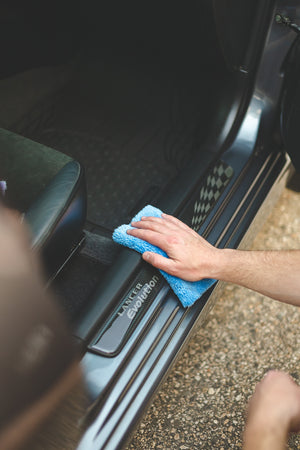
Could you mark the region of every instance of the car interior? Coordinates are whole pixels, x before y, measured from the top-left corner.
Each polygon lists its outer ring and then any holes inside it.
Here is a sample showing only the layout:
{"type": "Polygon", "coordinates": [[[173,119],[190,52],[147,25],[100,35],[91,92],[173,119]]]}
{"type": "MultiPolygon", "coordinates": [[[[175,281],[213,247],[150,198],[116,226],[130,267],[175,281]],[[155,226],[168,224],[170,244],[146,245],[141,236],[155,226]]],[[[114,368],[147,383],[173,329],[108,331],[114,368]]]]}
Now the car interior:
{"type": "MultiPolygon", "coordinates": [[[[161,307],[168,290],[152,268],[143,263],[137,254],[120,248],[112,239],[112,232],[118,226],[127,222],[146,205],[150,204],[179,217],[216,244],[238,246],[274,182],[287,168],[281,138],[273,139],[273,120],[279,121],[280,78],[259,84],[257,73],[264,73],[265,64],[273,64],[275,74],[281,70],[282,62],[267,49],[261,67],[260,60],[272,14],[269,1],[205,0],[150,2],[116,2],[54,0],[45,4],[35,0],[5,0],[0,7],[0,33],[2,45],[0,76],[0,156],[1,178],[7,181],[7,203],[22,212],[32,231],[32,245],[40,250],[52,289],[84,353],[88,347],[87,366],[100,365],[106,381],[91,381],[93,401],[100,403],[108,398],[112,382],[122,392],[116,401],[103,410],[103,428],[109,437],[115,429],[106,418],[116,413],[120,398],[124,400],[139,372],[132,363],[132,376],[124,392],[117,385],[123,386],[121,365],[134,360],[134,351],[157,319],[161,332],[146,355],[153,356],[160,338],[161,354],[168,348],[161,337],[163,332],[170,333],[169,342],[183,323],[191,329],[203,306],[184,312],[172,297],[161,307]],[[135,319],[125,331],[113,326],[111,315],[120,316],[120,298],[126,302],[139,282],[140,278],[157,282],[144,314],[147,325],[135,319]],[[233,146],[240,130],[244,148],[233,146]],[[253,93],[257,85],[271,104],[253,93]],[[231,194],[222,202],[222,194],[230,189],[231,194]],[[226,220],[219,220],[228,205],[226,220]],[[139,327],[140,335],[133,338],[133,331],[139,327]],[[241,126],[248,110],[249,121],[241,126]],[[272,119],[266,120],[264,105],[272,119]],[[173,329],[167,327],[178,317],[173,329]],[[208,220],[215,207],[218,212],[208,220]],[[226,159],[222,156],[231,146],[226,159]],[[149,306],[156,295],[155,305],[149,306]]],[[[173,354],[177,353],[190,330],[174,343],[173,354]]],[[[283,57],[294,39],[290,39],[282,51],[283,57]]],[[[141,372],[146,357],[136,364],[141,372]]],[[[170,365],[171,356],[166,357],[165,367],[170,365]]]]}
{"type": "MultiPolygon", "coordinates": [[[[72,258],[57,278],[56,285],[69,319],[73,321],[87,304],[90,293],[101,276],[117,255],[119,249],[111,240],[111,233],[116,226],[127,222],[146,204],[158,205],[160,197],[197,155],[207,168],[220,149],[211,142],[217,139],[239,94],[240,84],[233,69],[242,64],[255,2],[248,3],[237,11],[239,29],[233,28],[230,36],[220,26],[216,32],[215,21],[223,25],[229,10],[220,4],[215,10],[210,1],[192,1],[183,7],[181,2],[156,2],[146,6],[137,1],[100,3],[94,1],[73,3],[54,1],[45,6],[34,0],[26,2],[5,2],[3,6],[1,32],[3,41],[7,42],[1,66],[0,94],[1,98],[0,115],[3,175],[8,181],[7,199],[11,205],[25,212],[58,171],[68,162],[76,165],[78,171],[84,171],[87,187],[87,221],[85,217],[83,173],[74,174],[78,187],[72,186],[68,195],[74,199],[81,190],[81,203],[72,235],[67,243],[63,234],[48,246],[48,252],[59,252],[63,241],[69,249],[79,240],[79,228],[85,229],[85,247],[72,258]],[[245,19],[242,26],[241,13],[245,19]]],[[[45,259],[53,274],[62,260],[49,255],[45,259]]],[[[50,201],[58,202],[57,208],[67,209],[65,205],[71,199],[62,199],[52,192],[50,201]]],[[[33,205],[27,215],[29,222],[36,223],[42,212],[33,212],[33,205]]],[[[67,195],[60,185],[57,190],[67,195]]],[[[229,16],[227,20],[237,22],[235,18],[229,16]]],[[[70,174],[59,175],[68,178],[70,174]]]]}

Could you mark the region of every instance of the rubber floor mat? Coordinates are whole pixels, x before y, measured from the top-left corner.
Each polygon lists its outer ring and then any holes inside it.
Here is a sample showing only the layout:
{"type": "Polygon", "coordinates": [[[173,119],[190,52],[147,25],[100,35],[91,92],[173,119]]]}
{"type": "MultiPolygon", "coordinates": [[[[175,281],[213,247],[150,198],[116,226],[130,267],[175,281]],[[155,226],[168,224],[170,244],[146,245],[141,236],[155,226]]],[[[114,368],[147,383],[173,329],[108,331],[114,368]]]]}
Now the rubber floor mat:
{"type": "Polygon", "coordinates": [[[150,64],[145,66],[122,58],[116,60],[109,57],[100,62],[87,60],[83,61],[71,81],[61,94],[61,98],[54,109],[51,128],[38,129],[29,137],[64,153],[80,161],[86,169],[88,196],[88,221],[111,230],[121,223],[125,223],[139,210],[148,203],[154,203],[162,191],[178,173],[199,147],[208,124],[216,88],[220,83],[213,82],[207,73],[204,78],[205,83],[200,83],[196,75],[191,78],[189,74],[164,73],[161,68],[150,64]]]}
{"type": "Polygon", "coordinates": [[[40,134],[40,140],[45,144],[72,156],[83,164],[86,170],[88,198],[88,220],[111,230],[124,221],[128,221],[139,207],[141,203],[153,202],[160,191],[177,172],[173,165],[165,164],[158,165],[151,160],[124,153],[110,142],[100,138],[74,132],[55,129],[49,129],[40,134]]]}

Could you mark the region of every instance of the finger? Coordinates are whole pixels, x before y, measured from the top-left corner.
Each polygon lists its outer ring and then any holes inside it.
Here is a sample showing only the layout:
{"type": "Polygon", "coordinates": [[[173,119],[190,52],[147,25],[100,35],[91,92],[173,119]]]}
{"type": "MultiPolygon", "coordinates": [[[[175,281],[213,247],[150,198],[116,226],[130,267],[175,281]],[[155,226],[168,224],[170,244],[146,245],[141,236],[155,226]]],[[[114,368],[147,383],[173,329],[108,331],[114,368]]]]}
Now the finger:
{"type": "Polygon", "coordinates": [[[172,230],[167,224],[164,220],[156,218],[145,218],[145,219],[138,222],[132,222],[131,224],[134,228],[141,229],[156,231],[156,232],[161,233],[169,234],[172,230]]]}
{"type": "Polygon", "coordinates": [[[143,216],[140,221],[140,222],[131,223],[134,227],[136,223],[140,224],[141,223],[147,223],[147,226],[152,227],[152,224],[159,224],[170,230],[183,230],[190,233],[195,234],[195,231],[193,230],[187,225],[180,220],[176,218],[173,216],[163,213],[161,217],[143,216]]]}
{"type": "Polygon", "coordinates": [[[174,269],[175,269],[174,265],[174,261],[170,259],[156,253],[152,252],[144,252],[142,256],[145,261],[149,263],[155,267],[168,273],[172,275],[174,274],[174,269]]]}
{"type": "Polygon", "coordinates": [[[187,225],[179,219],[173,216],[163,213],[162,216],[165,220],[182,229],[186,231],[192,232],[194,234],[195,232],[187,225]]]}
{"type": "Polygon", "coordinates": [[[173,231],[186,230],[184,231],[194,232],[189,227],[179,220],[171,216],[163,214],[162,218],[157,217],[147,216],[143,216],[140,221],[136,222],[132,222],[131,225],[138,228],[150,229],[155,230],[159,232],[173,231]]]}
{"type": "Polygon", "coordinates": [[[10,233],[12,233],[15,235],[15,239],[19,239],[19,242],[23,242],[26,246],[30,247],[31,237],[30,232],[28,226],[24,223],[21,221],[22,216],[18,211],[7,208],[1,213],[5,215],[6,224],[9,228],[10,233]]]}
{"type": "Polygon", "coordinates": [[[143,229],[133,228],[134,229],[129,229],[127,230],[127,234],[128,234],[143,240],[149,242],[149,243],[158,247],[165,251],[167,251],[167,243],[165,238],[164,235],[158,232],[147,229],[143,229]]]}

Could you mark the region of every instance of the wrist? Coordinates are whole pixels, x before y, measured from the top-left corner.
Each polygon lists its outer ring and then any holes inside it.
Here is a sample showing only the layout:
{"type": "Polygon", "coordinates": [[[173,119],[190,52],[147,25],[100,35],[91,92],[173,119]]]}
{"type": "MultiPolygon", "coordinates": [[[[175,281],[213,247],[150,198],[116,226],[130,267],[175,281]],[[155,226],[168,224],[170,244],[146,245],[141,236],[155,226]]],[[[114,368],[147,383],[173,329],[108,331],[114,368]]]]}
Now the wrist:
{"type": "Polygon", "coordinates": [[[236,271],[240,268],[240,263],[238,257],[239,250],[227,249],[216,249],[216,254],[214,260],[213,258],[214,264],[210,268],[210,278],[212,278],[223,281],[234,282],[236,277],[236,271]]]}

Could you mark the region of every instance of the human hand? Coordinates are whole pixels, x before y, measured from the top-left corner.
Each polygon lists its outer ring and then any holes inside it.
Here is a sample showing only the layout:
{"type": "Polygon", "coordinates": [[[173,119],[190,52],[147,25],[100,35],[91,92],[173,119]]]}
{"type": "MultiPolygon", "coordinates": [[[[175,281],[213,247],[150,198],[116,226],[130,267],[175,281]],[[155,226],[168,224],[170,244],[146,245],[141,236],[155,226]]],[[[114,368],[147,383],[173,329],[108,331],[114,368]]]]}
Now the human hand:
{"type": "Polygon", "coordinates": [[[29,231],[24,223],[22,223],[21,216],[17,211],[11,210],[1,205],[0,208],[0,246],[1,250],[0,265],[0,278],[6,277],[13,278],[24,275],[29,276],[37,275],[39,279],[41,276],[41,266],[36,252],[31,249],[30,239],[30,235],[29,231]]]}
{"type": "Polygon", "coordinates": [[[249,402],[248,412],[247,427],[253,430],[262,429],[268,430],[277,428],[285,434],[291,431],[296,432],[300,430],[300,388],[287,373],[276,371],[269,371],[266,375],[256,387],[255,392],[249,402]]]}
{"type": "Polygon", "coordinates": [[[211,245],[196,232],[179,220],[172,216],[163,213],[161,218],[153,217],[142,217],[139,222],[132,222],[133,229],[128,230],[127,233],[131,235],[146,241],[160,248],[167,253],[169,259],[153,252],[146,252],[142,255],[143,259],[157,268],[187,281],[197,281],[204,278],[215,278],[214,270],[218,265],[218,260],[220,251],[211,245]]]}

